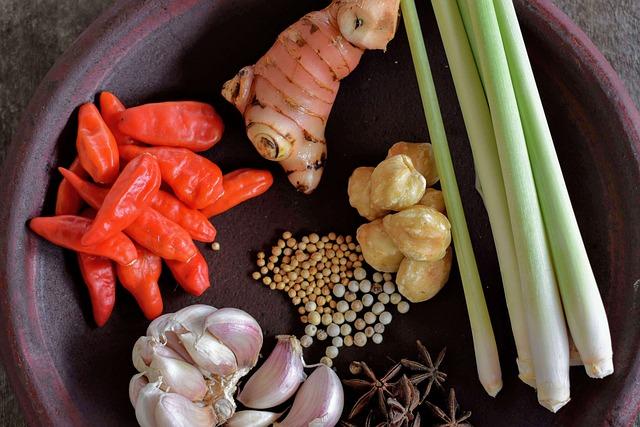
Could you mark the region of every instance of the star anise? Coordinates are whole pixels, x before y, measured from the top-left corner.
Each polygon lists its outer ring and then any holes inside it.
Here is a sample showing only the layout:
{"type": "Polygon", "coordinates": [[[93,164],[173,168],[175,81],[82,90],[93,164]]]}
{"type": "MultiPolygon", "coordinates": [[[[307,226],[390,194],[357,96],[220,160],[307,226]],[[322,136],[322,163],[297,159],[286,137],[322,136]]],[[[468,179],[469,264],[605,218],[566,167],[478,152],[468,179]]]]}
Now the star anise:
{"type": "Polygon", "coordinates": [[[427,401],[425,403],[443,423],[437,425],[440,427],[471,427],[471,423],[465,422],[471,417],[471,412],[467,411],[462,414],[458,419],[457,414],[459,406],[456,399],[454,390],[450,388],[448,403],[448,408],[449,412],[448,414],[438,407],[427,401]]]}
{"type": "Polygon", "coordinates": [[[414,412],[420,403],[420,393],[414,384],[408,379],[406,375],[403,375],[396,385],[396,396],[388,399],[389,413],[388,425],[391,427],[407,427],[414,424],[412,422],[415,418],[414,412]]]}
{"type": "Polygon", "coordinates": [[[358,379],[344,380],[343,383],[348,386],[353,388],[368,389],[357,401],[349,414],[348,419],[352,419],[361,413],[376,394],[381,413],[387,418],[388,412],[386,405],[386,396],[392,397],[393,383],[391,382],[401,370],[402,366],[400,363],[393,366],[385,375],[378,379],[374,372],[371,370],[365,362],[358,362],[362,368],[362,373],[369,379],[358,379]]]}
{"type": "Polygon", "coordinates": [[[441,389],[443,389],[442,385],[446,379],[447,376],[445,372],[440,371],[440,366],[444,358],[446,351],[446,347],[440,352],[434,364],[430,355],[425,346],[418,340],[417,343],[419,358],[422,359],[423,363],[418,362],[407,359],[402,359],[400,363],[405,367],[413,371],[421,372],[410,377],[411,382],[416,385],[417,385],[427,380],[427,385],[423,394],[423,401],[427,398],[434,384],[441,389]]]}

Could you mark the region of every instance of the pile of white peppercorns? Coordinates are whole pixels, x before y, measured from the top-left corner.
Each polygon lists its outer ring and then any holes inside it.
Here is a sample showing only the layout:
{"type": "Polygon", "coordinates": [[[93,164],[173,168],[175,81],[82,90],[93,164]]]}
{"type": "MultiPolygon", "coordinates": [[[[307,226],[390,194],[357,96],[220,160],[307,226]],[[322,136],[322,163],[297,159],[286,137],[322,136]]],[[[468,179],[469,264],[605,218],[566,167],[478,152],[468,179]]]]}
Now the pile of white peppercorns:
{"type": "Polygon", "coordinates": [[[396,290],[396,286],[390,273],[374,272],[368,280],[360,247],[351,236],[344,236],[331,233],[323,237],[315,233],[303,236],[299,241],[287,230],[271,249],[271,256],[259,251],[256,263],[259,268],[251,277],[273,290],[280,290],[286,293],[298,310],[301,322],[305,324],[305,335],[300,338],[301,345],[307,349],[315,341],[331,340],[320,362],[330,366],[342,346],[365,346],[368,341],[378,344],[382,343],[384,330],[391,323],[393,315],[389,309],[389,304],[395,305],[397,313],[407,313],[410,305],[396,290]]]}

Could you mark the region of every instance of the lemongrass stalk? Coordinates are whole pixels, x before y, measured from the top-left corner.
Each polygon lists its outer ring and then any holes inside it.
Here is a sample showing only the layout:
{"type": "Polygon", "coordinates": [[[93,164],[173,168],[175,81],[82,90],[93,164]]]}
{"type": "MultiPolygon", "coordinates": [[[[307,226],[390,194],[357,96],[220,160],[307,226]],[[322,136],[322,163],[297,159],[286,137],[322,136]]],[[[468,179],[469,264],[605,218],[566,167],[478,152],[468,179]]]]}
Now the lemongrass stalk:
{"type": "Polygon", "coordinates": [[[463,116],[473,155],[475,169],[479,183],[481,193],[489,218],[501,272],[504,291],[517,353],[517,363],[519,371],[519,379],[535,388],[535,377],[533,369],[519,274],[505,190],[490,112],[458,7],[456,2],[448,0],[431,0],[463,116]]]}
{"type": "Polygon", "coordinates": [[[475,39],[475,35],[472,28],[468,2],[474,0],[457,0],[459,10],[466,32],[469,44],[471,47],[478,71],[480,75],[481,80],[484,79],[482,71],[480,67],[479,58],[477,43],[475,39]]]}
{"type": "Polygon", "coordinates": [[[489,395],[494,396],[502,389],[502,379],[498,353],[493,331],[468,230],[449,149],[425,46],[414,0],[402,0],[401,5],[403,17],[408,37],[425,115],[433,148],[448,216],[451,223],[453,239],[471,326],[478,374],[481,383],[489,395]]]}
{"type": "Polygon", "coordinates": [[[579,229],[560,166],[517,18],[512,0],[493,0],[515,91],[541,207],[551,250],[563,305],[570,331],[588,375],[594,378],[602,378],[613,373],[612,346],[607,316],[579,229]]]}
{"type": "MultiPolygon", "coordinates": [[[[567,331],[542,218],[519,112],[492,0],[475,0],[468,3],[471,21],[478,48],[479,59],[485,76],[484,85],[490,108],[508,203],[520,276],[536,382],[539,403],[554,412],[569,401],[569,353],[567,331]]],[[[486,193],[492,189],[483,189],[486,193]]]]}

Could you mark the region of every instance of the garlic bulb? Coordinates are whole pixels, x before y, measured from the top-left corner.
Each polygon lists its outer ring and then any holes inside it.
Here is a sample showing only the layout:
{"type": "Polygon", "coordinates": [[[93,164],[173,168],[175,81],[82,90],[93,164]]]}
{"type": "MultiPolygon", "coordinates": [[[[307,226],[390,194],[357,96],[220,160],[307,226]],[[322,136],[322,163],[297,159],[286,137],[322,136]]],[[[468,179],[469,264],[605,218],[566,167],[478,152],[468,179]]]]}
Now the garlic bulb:
{"type": "Polygon", "coordinates": [[[262,330],[256,320],[245,312],[241,310],[233,308],[223,308],[211,314],[207,318],[205,322],[205,327],[207,331],[233,351],[237,358],[237,368],[247,372],[256,365],[263,342],[262,330]]]}
{"type": "Polygon", "coordinates": [[[282,416],[282,413],[277,413],[265,411],[249,410],[245,410],[234,413],[236,414],[225,424],[225,427],[266,427],[270,426],[278,419],[282,416]]]}
{"type": "Polygon", "coordinates": [[[344,401],[344,392],[340,381],[336,373],[325,365],[319,365],[303,384],[297,394],[290,412],[284,420],[276,425],[280,427],[298,427],[302,426],[325,427],[332,427],[337,424],[343,411],[344,401]]]}
{"type": "Polygon", "coordinates": [[[304,370],[304,362],[302,356],[302,348],[297,338],[293,336],[283,335],[276,337],[278,341],[275,348],[265,362],[249,379],[237,399],[247,407],[255,409],[267,409],[283,403],[293,395],[306,377],[304,370]]]}
{"type": "Polygon", "coordinates": [[[132,353],[133,364],[140,373],[133,377],[129,386],[129,397],[135,409],[138,422],[143,426],[156,427],[173,426],[221,426],[235,414],[236,406],[233,396],[236,391],[238,381],[255,365],[262,343],[262,332],[256,321],[247,313],[234,309],[220,309],[200,304],[187,307],[175,313],[166,314],[155,319],[148,327],[147,334],[136,341],[132,353]]]}

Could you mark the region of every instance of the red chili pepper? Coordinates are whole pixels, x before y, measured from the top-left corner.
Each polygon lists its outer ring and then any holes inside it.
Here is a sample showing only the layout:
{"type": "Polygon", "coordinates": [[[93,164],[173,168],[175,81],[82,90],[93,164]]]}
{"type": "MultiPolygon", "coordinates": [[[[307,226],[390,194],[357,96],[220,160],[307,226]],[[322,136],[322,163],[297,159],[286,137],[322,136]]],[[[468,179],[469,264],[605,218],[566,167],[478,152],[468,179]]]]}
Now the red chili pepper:
{"type": "Polygon", "coordinates": [[[115,138],[117,145],[124,145],[133,144],[135,141],[130,137],[119,130],[118,125],[125,110],[125,107],[119,99],[113,94],[107,91],[101,92],[99,100],[100,104],[100,111],[103,118],[115,138]]]}
{"type": "Polygon", "coordinates": [[[30,229],[42,237],[59,246],[79,252],[106,257],[122,265],[127,265],[133,262],[137,257],[137,253],[134,245],[129,238],[122,233],[117,233],[105,240],[97,244],[85,246],[81,244],[81,239],[90,227],[93,221],[79,216],[67,215],[51,217],[37,217],[32,219],[29,223],[30,229]]]}
{"type": "Polygon", "coordinates": [[[117,265],[117,275],[119,280],[126,289],[133,295],[144,314],[147,319],[151,320],[162,314],[163,308],[163,303],[159,287],[157,283],[161,273],[162,263],[160,258],[143,248],[137,247],[139,255],[135,262],[127,266],[117,265]]]}
{"type": "Polygon", "coordinates": [[[107,194],[97,213],[92,226],[82,240],[82,244],[88,245],[97,243],[122,230],[129,226],[151,202],[152,198],[157,194],[161,183],[160,170],[157,162],[151,154],[142,154],[127,164],[107,194]]]}
{"type": "Polygon", "coordinates": [[[180,286],[187,292],[195,296],[200,296],[204,291],[210,287],[210,283],[207,262],[199,250],[193,258],[187,262],[181,262],[170,260],[165,260],[174,277],[180,286]]]}
{"type": "Polygon", "coordinates": [[[119,125],[120,131],[140,141],[151,145],[181,147],[197,152],[209,149],[219,141],[223,132],[223,122],[212,106],[204,103],[189,101],[153,103],[127,109],[122,115],[119,125]]]}
{"type": "Polygon", "coordinates": [[[153,199],[151,203],[151,207],[186,230],[194,240],[205,242],[211,242],[215,240],[216,234],[216,230],[206,217],[198,210],[192,209],[187,206],[171,194],[160,190],[153,199]]]}
{"type": "Polygon", "coordinates": [[[212,204],[223,194],[222,179],[222,173],[216,165],[207,159],[183,148],[159,147],[142,147],[130,145],[120,147],[120,154],[122,158],[128,161],[143,153],[149,153],[154,155],[159,163],[163,181],[168,184],[179,199],[193,209],[200,209],[212,204]]]}
{"type": "MultiPolygon", "coordinates": [[[[151,207],[147,207],[135,220],[135,221],[124,230],[127,235],[140,245],[157,255],[165,259],[172,259],[182,261],[187,261],[196,254],[197,249],[188,233],[179,225],[168,219],[151,207]]],[[[71,172],[63,168],[58,168],[63,175],[89,205],[96,209],[102,205],[108,191],[109,190],[83,180],[71,172]]]]}
{"type": "Polygon", "coordinates": [[[245,201],[258,196],[266,192],[271,186],[273,182],[273,178],[270,172],[265,170],[249,169],[240,169],[224,175],[223,182],[224,194],[213,204],[201,210],[206,217],[214,216],[222,213],[232,208],[245,201]]]}
{"type": "Polygon", "coordinates": [[[76,144],[79,159],[82,166],[94,180],[99,183],[111,183],[115,181],[118,176],[119,170],[119,158],[117,145],[113,135],[97,109],[92,103],[88,103],[81,106],[79,110],[78,123],[78,130],[76,144]]]}
{"type": "Polygon", "coordinates": [[[86,254],[78,252],[77,255],[81,273],[88,290],[92,306],[94,319],[97,325],[101,327],[107,322],[113,310],[115,303],[116,274],[112,261],[104,257],[86,254]]]}
{"type": "MultiPolygon", "coordinates": [[[[82,205],[82,199],[74,188],[70,184],[67,180],[63,178],[58,188],[55,210],[55,215],[77,215],[82,205]]],[[[68,169],[70,170],[83,179],[87,177],[88,175],[82,167],[78,158],[76,158],[68,169]]]]}

